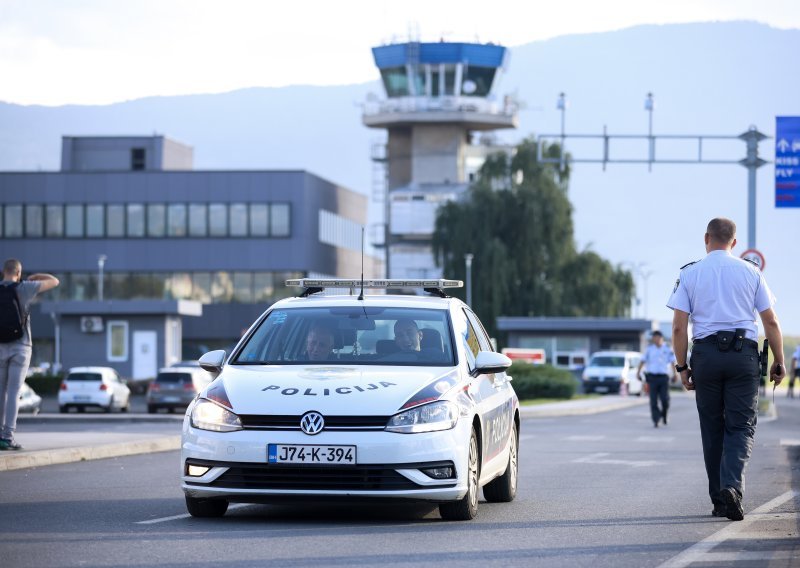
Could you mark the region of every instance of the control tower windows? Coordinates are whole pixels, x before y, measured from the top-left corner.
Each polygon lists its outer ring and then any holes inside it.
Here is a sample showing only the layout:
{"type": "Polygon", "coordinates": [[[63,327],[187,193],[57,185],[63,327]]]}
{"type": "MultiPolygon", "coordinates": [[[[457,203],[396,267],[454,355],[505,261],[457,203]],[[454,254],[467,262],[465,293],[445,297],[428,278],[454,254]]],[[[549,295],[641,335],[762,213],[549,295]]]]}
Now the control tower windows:
{"type": "Polygon", "coordinates": [[[405,67],[396,67],[381,70],[382,78],[388,97],[398,97],[409,96],[409,88],[407,72],[405,67]]]}
{"type": "Polygon", "coordinates": [[[467,93],[467,89],[462,89],[465,95],[480,97],[486,97],[490,93],[496,70],[497,69],[489,67],[470,66],[465,68],[464,79],[464,83],[470,80],[475,89],[469,88],[471,92],[467,93]]]}

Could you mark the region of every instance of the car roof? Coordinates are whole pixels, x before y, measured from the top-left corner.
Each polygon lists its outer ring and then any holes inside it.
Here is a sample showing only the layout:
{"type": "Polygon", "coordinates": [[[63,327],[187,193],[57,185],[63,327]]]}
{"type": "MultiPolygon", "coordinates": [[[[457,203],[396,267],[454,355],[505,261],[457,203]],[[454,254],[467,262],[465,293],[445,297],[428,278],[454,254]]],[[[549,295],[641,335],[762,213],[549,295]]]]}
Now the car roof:
{"type": "Polygon", "coordinates": [[[116,373],[115,369],[110,367],[94,366],[85,366],[81,367],[74,367],[69,369],[69,373],[107,373],[109,372],[116,373]]]}
{"type": "Polygon", "coordinates": [[[437,309],[445,310],[455,303],[462,304],[460,299],[449,297],[443,298],[431,295],[422,296],[412,295],[365,294],[363,300],[359,300],[357,295],[314,295],[306,297],[294,297],[281,300],[273,305],[271,309],[288,309],[312,307],[359,307],[363,306],[437,309]]]}
{"type": "Polygon", "coordinates": [[[160,368],[158,372],[159,374],[164,373],[173,373],[177,372],[186,373],[195,373],[202,370],[200,367],[180,366],[172,366],[168,367],[160,368]]]}

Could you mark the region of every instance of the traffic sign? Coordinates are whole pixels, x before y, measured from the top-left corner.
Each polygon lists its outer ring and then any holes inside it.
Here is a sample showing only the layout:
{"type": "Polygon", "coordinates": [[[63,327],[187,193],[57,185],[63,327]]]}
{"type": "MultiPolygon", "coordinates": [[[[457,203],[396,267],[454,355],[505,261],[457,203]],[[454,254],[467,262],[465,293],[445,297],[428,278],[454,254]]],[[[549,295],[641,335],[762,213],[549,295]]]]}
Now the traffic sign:
{"type": "Polygon", "coordinates": [[[749,249],[745,251],[739,256],[743,259],[749,260],[755,263],[762,272],[764,271],[765,267],[765,260],[763,254],[759,251],[755,249],[749,249]]]}
{"type": "Polygon", "coordinates": [[[800,117],[776,117],[775,178],[775,206],[781,208],[800,207],[800,117]]]}

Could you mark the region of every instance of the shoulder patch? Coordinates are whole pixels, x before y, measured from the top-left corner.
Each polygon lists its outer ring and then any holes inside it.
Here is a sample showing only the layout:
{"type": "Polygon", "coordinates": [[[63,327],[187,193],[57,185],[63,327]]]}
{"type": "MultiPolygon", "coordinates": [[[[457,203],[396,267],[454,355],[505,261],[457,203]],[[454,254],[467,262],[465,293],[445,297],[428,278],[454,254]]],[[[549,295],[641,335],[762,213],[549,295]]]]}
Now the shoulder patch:
{"type": "Polygon", "coordinates": [[[682,270],[685,268],[698,262],[699,261],[692,261],[680,267],[680,270],[682,270]]]}
{"type": "Polygon", "coordinates": [[[760,269],[760,265],[754,260],[753,259],[748,257],[744,257],[743,260],[747,262],[760,269]]]}

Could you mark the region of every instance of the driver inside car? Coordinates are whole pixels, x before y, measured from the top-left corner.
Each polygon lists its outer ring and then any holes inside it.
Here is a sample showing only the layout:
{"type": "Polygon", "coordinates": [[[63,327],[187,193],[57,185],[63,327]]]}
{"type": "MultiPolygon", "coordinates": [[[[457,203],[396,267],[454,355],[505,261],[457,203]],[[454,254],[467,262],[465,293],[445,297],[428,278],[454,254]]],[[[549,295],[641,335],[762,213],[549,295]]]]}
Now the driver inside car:
{"type": "Polygon", "coordinates": [[[311,326],[308,333],[306,341],[306,351],[307,359],[311,361],[325,361],[331,359],[334,342],[334,332],[330,327],[317,323],[311,326]]]}

